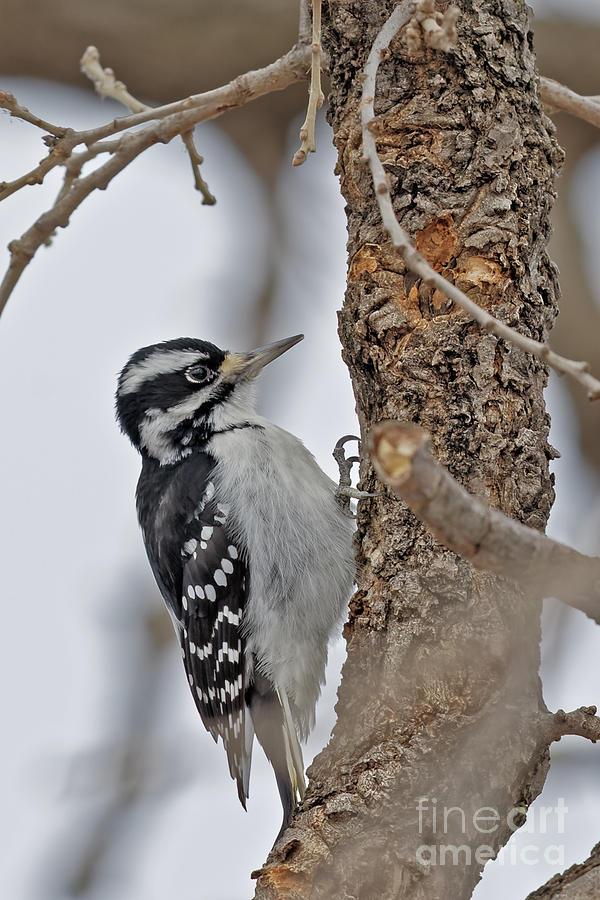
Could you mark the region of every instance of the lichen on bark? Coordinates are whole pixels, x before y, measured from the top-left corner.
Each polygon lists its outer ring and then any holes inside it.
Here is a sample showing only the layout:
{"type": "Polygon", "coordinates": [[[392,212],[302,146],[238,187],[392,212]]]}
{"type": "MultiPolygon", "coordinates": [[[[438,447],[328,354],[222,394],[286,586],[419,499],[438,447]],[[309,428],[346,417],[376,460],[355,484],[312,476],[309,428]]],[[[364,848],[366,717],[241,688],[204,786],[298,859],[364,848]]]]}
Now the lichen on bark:
{"type": "MultiPolygon", "coordinates": [[[[309,792],[290,829],[258,876],[257,898],[469,898],[488,856],[504,845],[525,809],[542,788],[548,766],[548,750],[531,725],[543,704],[539,678],[540,602],[500,579],[477,571],[435,542],[402,504],[386,496],[360,504],[357,536],[358,583],[345,632],[348,648],[332,741],[311,765],[309,792]],[[457,864],[424,865],[443,845],[461,847],[457,864]],[[476,812],[485,807],[498,812],[495,830],[483,833],[476,812]],[[443,808],[459,808],[443,820],[443,808]]],[[[458,44],[449,54],[427,50],[412,58],[400,34],[379,67],[375,104],[378,151],[388,173],[397,217],[429,262],[495,316],[533,337],[544,340],[556,314],[557,274],[546,253],[554,177],[561,160],[552,125],[540,109],[527,8],[516,0],[461,1],[458,44]]],[[[548,373],[540,363],[476,327],[457,307],[409,273],[384,233],[361,146],[359,114],[360,74],[374,37],[394,6],[377,0],[329,0],[323,39],[332,64],[329,110],[348,219],[348,284],[338,328],[354,389],[362,435],[374,421],[399,418],[420,424],[432,435],[434,454],[468,490],[526,524],[543,530],[553,498],[547,416],[542,395],[548,373]]],[[[360,473],[366,490],[380,490],[365,455],[360,473]]]]}

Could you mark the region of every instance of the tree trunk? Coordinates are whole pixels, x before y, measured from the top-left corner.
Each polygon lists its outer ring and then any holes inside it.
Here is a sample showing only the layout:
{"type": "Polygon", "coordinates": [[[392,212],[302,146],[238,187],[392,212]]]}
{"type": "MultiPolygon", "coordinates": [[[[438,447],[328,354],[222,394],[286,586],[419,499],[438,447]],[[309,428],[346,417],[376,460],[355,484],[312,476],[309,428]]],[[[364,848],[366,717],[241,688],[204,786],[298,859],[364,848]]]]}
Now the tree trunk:
{"type": "MultiPolygon", "coordinates": [[[[356,545],[360,576],[345,632],[348,646],[332,741],[310,767],[310,790],[288,833],[258,875],[257,898],[467,898],[479,879],[483,864],[505,843],[542,787],[548,770],[548,747],[536,732],[536,718],[544,708],[539,677],[540,603],[501,579],[480,573],[436,543],[401,504],[387,496],[361,504],[356,545]]],[[[496,316],[534,338],[543,339],[556,314],[556,272],[546,253],[554,178],[561,156],[537,97],[527,8],[516,0],[461,2],[458,46],[448,54],[428,50],[412,58],[401,35],[380,67],[375,105],[379,152],[390,178],[396,214],[430,263],[496,316]]],[[[324,40],[331,59],[332,91],[329,101],[342,191],[348,206],[349,283],[339,321],[344,356],[351,373],[363,439],[372,423],[390,417],[419,423],[432,434],[434,452],[467,489],[522,522],[543,530],[553,498],[547,416],[542,396],[548,373],[536,360],[479,330],[461,311],[409,273],[383,233],[367,166],[362,161],[359,117],[360,75],[373,39],[395,4],[373,0],[330,0],[324,40]]],[[[380,490],[363,452],[363,487],[380,490]]]]}

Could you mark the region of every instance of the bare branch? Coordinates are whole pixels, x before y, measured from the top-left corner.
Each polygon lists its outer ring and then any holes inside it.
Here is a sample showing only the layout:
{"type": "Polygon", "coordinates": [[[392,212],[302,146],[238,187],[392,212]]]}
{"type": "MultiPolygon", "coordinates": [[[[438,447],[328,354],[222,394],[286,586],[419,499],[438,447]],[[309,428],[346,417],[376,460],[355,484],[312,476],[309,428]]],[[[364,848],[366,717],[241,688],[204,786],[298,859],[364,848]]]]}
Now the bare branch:
{"type": "Polygon", "coordinates": [[[316,151],[315,127],[317,110],[321,107],[324,101],[320,78],[321,72],[321,0],[312,0],[312,33],[311,56],[311,76],[308,106],[306,117],[300,131],[301,147],[296,151],[291,164],[297,166],[305,162],[308,154],[316,151]]]}
{"type": "Polygon", "coordinates": [[[92,82],[97,93],[102,97],[109,97],[123,104],[134,113],[147,111],[151,108],[131,95],[122,81],[117,80],[113,70],[102,66],[100,62],[100,55],[98,49],[94,46],[88,46],[80,59],[80,69],[92,82]]]}
{"type": "Polygon", "coordinates": [[[550,107],[552,111],[563,111],[582,119],[595,126],[600,128],[600,97],[590,97],[579,95],[564,85],[550,78],[540,77],[539,81],[540,89],[540,96],[543,102],[550,107]]]}
{"type": "Polygon", "coordinates": [[[597,706],[580,707],[574,711],[566,713],[560,708],[552,718],[552,726],[551,741],[556,741],[566,735],[575,735],[583,737],[594,743],[600,740],[600,718],[596,717],[597,706]]]}
{"type": "Polygon", "coordinates": [[[54,125],[40,118],[32,113],[25,107],[18,104],[15,97],[10,92],[0,91],[0,107],[8,110],[11,116],[15,117],[34,125],[44,131],[57,137],[63,137],[68,129],[54,125]]]}
{"type": "MultiPolygon", "coordinates": [[[[102,67],[99,52],[95,46],[89,46],[84,53],[80,61],[81,71],[93,82],[96,92],[103,97],[111,97],[126,106],[133,113],[144,112],[150,110],[150,106],[140,101],[128,92],[125,84],[121,81],[117,80],[112,69],[102,67]]],[[[189,155],[194,177],[195,189],[202,193],[204,205],[213,205],[217,202],[200,173],[200,168],[203,158],[198,152],[194,141],[193,130],[180,135],[189,155]]]]}
{"type": "Polygon", "coordinates": [[[377,474],[410,509],[441,543],[479,568],[502,575],[515,581],[537,595],[557,597],[569,605],[584,612],[600,625],[600,559],[586,556],[506,516],[468,493],[431,455],[427,432],[409,423],[385,422],[374,426],[370,438],[370,450],[377,474]]]}
{"type": "Polygon", "coordinates": [[[379,208],[384,226],[393,244],[399,251],[407,267],[421,278],[428,286],[434,286],[471,316],[481,327],[548,364],[560,373],[569,375],[587,390],[589,399],[600,399],[600,382],[590,374],[588,363],[565,358],[551,350],[547,343],[539,342],[522,334],[496,319],[480,307],[458,288],[439,274],[413,246],[408,235],[400,225],[394,213],[387,176],[377,152],[373,126],[375,122],[374,101],[377,74],[382,55],[386,53],[390,43],[400,28],[410,20],[410,4],[405,1],[396,7],[378,34],[371,48],[364,71],[361,112],[363,152],[369,164],[379,208]]]}
{"type": "MultiPolygon", "coordinates": [[[[10,244],[11,258],[8,269],[0,286],[0,315],[24,270],[40,246],[47,242],[57,228],[66,226],[72,213],[90,193],[97,189],[104,190],[115,176],[143,151],[155,143],[167,143],[177,135],[186,135],[200,122],[214,119],[230,109],[241,106],[272,91],[282,90],[291,84],[305,78],[310,49],[297,44],[282,57],[264,68],[243,74],[224,86],[174,103],[114,120],[106,125],[80,132],[64,129],[62,137],[54,135],[49,156],[26,176],[0,188],[0,199],[28,184],[41,183],[46,173],[58,165],[66,166],[65,181],[54,205],[42,215],[21,237],[10,244]],[[81,177],[81,167],[100,152],[111,152],[111,158],[88,176],[81,177]],[[121,136],[117,141],[107,142],[105,138],[151,120],[156,120],[143,129],[121,136]],[[81,154],[73,157],[73,149],[83,143],[87,149],[81,154]]],[[[0,105],[10,109],[12,115],[37,124],[43,122],[0,92],[0,105]]]]}
{"type": "Polygon", "coordinates": [[[263,95],[286,88],[293,83],[306,79],[311,50],[306,45],[298,43],[279,59],[261,69],[250,71],[240,75],[224,86],[135,114],[118,118],[107,124],[79,133],[82,142],[88,143],[102,139],[138,125],[195,110],[198,116],[192,116],[193,124],[215,118],[231,109],[239,107],[263,95]]]}
{"type": "Polygon", "coordinates": [[[216,205],[216,199],[210,190],[207,183],[202,177],[200,171],[200,166],[204,160],[203,156],[198,153],[194,140],[193,129],[182,134],[181,137],[189,156],[194,177],[195,189],[201,192],[203,197],[202,201],[203,205],[216,205]]]}

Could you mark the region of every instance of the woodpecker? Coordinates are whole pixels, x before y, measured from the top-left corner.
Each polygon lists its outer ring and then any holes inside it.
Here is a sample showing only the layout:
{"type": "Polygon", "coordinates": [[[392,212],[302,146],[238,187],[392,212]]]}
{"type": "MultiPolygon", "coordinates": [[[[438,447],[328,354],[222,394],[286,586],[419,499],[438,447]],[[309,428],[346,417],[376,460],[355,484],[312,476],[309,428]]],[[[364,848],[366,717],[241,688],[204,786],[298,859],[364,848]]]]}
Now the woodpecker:
{"type": "Polygon", "coordinates": [[[136,496],[138,517],[150,565],[177,632],[190,690],[204,725],[216,742],[221,737],[241,804],[246,809],[253,742],[255,734],[274,770],[283,809],[282,833],[305,790],[304,767],[300,745],[314,725],[316,703],[323,683],[329,639],[344,615],[354,576],[352,541],[353,524],[336,501],[336,485],[325,474],[299,439],[255,413],[254,382],[263,367],[301,341],[301,334],[246,353],[228,352],[199,339],[181,338],[145,347],[132,355],[119,376],[116,398],[117,422],[143,457],[136,496]]]}

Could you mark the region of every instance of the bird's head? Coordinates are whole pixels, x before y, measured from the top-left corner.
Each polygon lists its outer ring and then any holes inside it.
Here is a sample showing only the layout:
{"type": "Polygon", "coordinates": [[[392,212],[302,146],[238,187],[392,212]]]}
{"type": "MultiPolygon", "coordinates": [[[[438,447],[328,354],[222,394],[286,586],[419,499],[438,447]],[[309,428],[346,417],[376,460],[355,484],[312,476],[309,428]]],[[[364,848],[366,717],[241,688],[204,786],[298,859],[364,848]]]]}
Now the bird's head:
{"type": "Polygon", "coordinates": [[[132,355],[120,374],[116,395],[117,419],[123,431],[142,454],[155,458],[162,464],[175,463],[191,453],[193,448],[208,438],[216,431],[241,424],[254,410],[252,383],[263,367],[300,341],[304,335],[297,335],[246,353],[225,352],[209,342],[188,338],[182,338],[144,347],[132,355]]]}

